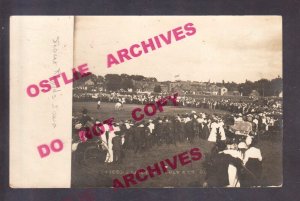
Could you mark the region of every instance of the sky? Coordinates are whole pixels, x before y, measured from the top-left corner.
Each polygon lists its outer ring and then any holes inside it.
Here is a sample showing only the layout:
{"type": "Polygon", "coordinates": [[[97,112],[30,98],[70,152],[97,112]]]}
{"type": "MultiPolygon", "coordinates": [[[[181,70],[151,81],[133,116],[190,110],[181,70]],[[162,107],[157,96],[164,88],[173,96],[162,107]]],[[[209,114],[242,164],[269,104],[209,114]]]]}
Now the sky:
{"type": "Polygon", "coordinates": [[[278,77],[282,77],[282,20],[281,16],[77,16],[75,20],[74,66],[84,63],[88,63],[91,72],[97,75],[104,75],[110,73],[115,74],[123,74],[121,73],[142,75],[148,77],[155,77],[160,81],[173,81],[178,79],[183,80],[220,82],[225,81],[232,81],[240,83],[246,80],[255,81],[262,78],[271,79],[278,77]],[[197,31],[194,35],[190,36],[178,41],[174,41],[169,45],[163,45],[161,48],[142,55],[120,64],[107,69],[107,55],[112,54],[117,58],[117,51],[124,48],[128,48],[134,44],[138,44],[160,34],[167,34],[168,31],[180,26],[183,26],[188,23],[193,23],[197,31]]]}

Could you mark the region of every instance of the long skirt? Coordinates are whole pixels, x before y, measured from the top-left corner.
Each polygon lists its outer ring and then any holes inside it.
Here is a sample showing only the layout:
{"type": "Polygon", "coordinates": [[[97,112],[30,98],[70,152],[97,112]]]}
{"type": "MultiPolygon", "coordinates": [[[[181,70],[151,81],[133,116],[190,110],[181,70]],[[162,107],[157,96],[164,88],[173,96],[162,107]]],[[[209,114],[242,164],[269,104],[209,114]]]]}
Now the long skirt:
{"type": "Polygon", "coordinates": [[[236,167],[237,166],[232,165],[234,164],[229,164],[228,169],[228,173],[229,185],[226,187],[240,187],[240,183],[238,175],[238,171],[236,167]]]}

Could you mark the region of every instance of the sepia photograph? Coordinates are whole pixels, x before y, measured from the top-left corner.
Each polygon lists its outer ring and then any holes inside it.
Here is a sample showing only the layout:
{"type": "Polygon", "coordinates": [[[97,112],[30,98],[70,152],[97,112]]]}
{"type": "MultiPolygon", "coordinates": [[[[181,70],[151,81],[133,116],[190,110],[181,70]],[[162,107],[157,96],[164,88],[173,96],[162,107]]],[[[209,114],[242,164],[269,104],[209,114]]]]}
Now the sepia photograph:
{"type": "Polygon", "coordinates": [[[281,187],[283,183],[282,154],[283,125],[282,48],[282,18],[278,16],[75,16],[74,23],[73,63],[75,67],[86,63],[86,69],[73,68],[73,77],[78,79],[72,84],[72,102],[71,187],[110,187],[115,189],[126,188],[176,188],[196,187],[200,188],[219,187],[239,188],[268,187],[281,187]]]}

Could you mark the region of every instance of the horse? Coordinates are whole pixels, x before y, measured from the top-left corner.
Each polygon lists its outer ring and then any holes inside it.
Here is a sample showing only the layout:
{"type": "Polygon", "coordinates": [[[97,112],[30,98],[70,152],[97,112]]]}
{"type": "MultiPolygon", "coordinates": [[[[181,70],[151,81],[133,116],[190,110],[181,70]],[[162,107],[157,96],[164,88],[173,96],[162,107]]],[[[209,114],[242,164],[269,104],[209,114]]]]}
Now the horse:
{"type": "Polygon", "coordinates": [[[123,103],[117,102],[115,105],[115,110],[122,110],[123,108],[123,103]]]}

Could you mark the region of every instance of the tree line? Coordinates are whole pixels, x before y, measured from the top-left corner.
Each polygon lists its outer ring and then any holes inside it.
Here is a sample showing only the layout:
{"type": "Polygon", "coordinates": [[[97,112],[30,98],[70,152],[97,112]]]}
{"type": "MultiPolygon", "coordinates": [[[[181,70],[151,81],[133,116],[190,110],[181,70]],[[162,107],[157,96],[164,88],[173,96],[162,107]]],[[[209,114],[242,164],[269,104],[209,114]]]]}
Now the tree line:
{"type": "Polygon", "coordinates": [[[247,80],[243,83],[238,84],[234,82],[224,82],[224,80],[221,84],[229,90],[227,91],[239,91],[244,96],[249,96],[253,90],[255,90],[262,96],[278,96],[278,95],[282,90],[283,85],[282,84],[282,79],[281,77],[277,77],[277,78],[269,80],[267,79],[261,79],[257,81],[252,82],[248,80],[247,80]]]}
{"type": "MultiPolygon", "coordinates": [[[[257,81],[252,82],[247,80],[243,83],[227,82],[223,81],[219,83],[207,83],[210,84],[215,84],[220,87],[224,87],[228,89],[228,91],[237,91],[244,96],[249,96],[254,89],[262,96],[277,96],[282,90],[282,78],[278,76],[277,78],[269,80],[267,79],[261,79],[257,81]]],[[[81,85],[89,79],[91,79],[96,85],[100,85],[109,90],[114,91],[122,89],[134,89],[134,81],[157,82],[157,79],[153,77],[146,77],[141,75],[115,74],[107,74],[104,76],[92,74],[82,79],[77,81],[77,84],[75,81],[74,86],[81,85]]],[[[158,82],[155,87],[155,92],[161,92],[161,87],[158,82]]]]}

